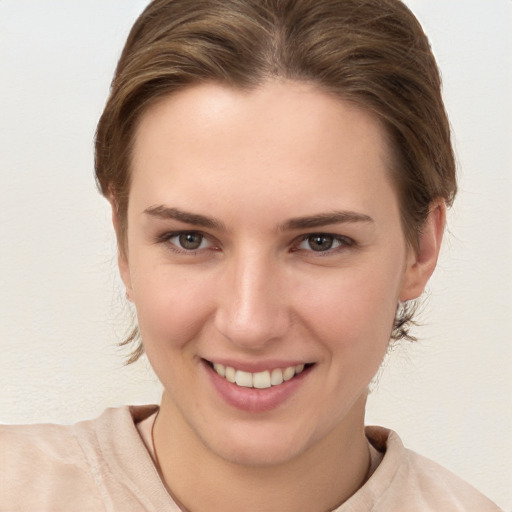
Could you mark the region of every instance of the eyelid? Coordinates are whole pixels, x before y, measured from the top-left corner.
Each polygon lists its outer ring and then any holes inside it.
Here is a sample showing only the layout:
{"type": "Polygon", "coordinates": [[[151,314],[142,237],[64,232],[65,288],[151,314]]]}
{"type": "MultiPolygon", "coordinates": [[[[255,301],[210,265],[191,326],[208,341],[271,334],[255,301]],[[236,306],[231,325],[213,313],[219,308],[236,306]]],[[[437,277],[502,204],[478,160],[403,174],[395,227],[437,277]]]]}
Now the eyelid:
{"type": "Polygon", "coordinates": [[[311,232],[300,236],[294,244],[293,247],[295,251],[303,251],[314,254],[316,256],[324,256],[331,255],[345,249],[357,246],[356,241],[350,237],[334,233],[322,232],[311,232]],[[305,249],[299,247],[303,242],[315,236],[318,237],[331,237],[335,241],[340,243],[336,247],[330,248],[324,251],[315,251],[311,249],[305,249]]]}
{"type": "Polygon", "coordinates": [[[175,253],[186,255],[194,255],[206,250],[218,248],[216,244],[212,241],[212,237],[199,230],[189,229],[182,230],[168,231],[161,234],[156,237],[156,242],[164,244],[175,253]],[[178,244],[171,242],[171,239],[187,234],[192,234],[201,236],[205,240],[209,242],[209,246],[201,248],[188,250],[179,246],[178,244]]]}
{"type": "MultiPolygon", "coordinates": [[[[194,255],[203,251],[220,249],[218,242],[210,235],[199,230],[189,229],[180,229],[182,230],[167,231],[156,237],[156,243],[161,243],[166,245],[173,253],[188,255],[194,255]],[[186,234],[192,234],[201,236],[204,240],[208,242],[208,247],[188,250],[179,246],[178,244],[171,242],[171,239],[186,234]]],[[[341,251],[358,245],[356,241],[350,237],[334,233],[322,232],[316,232],[306,233],[296,238],[292,244],[291,252],[302,251],[318,256],[325,256],[334,254],[341,251]],[[304,241],[316,236],[331,237],[334,241],[338,243],[336,247],[330,248],[324,251],[316,251],[299,247],[304,241]]]]}

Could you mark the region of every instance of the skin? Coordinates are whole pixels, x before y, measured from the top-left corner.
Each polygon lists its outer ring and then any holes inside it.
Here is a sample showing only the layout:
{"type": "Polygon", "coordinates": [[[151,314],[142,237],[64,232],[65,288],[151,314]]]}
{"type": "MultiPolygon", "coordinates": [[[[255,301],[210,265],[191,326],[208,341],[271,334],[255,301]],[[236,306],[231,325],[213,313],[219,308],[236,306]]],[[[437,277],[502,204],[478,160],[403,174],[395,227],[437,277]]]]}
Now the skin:
{"type": "Polygon", "coordinates": [[[120,247],[119,266],[129,297],[135,304],[146,353],[165,390],[153,435],[163,478],[173,496],[189,510],[328,510],[347,499],[364,483],[369,464],[368,444],[364,435],[364,415],[367,387],[385,355],[398,302],[418,297],[435,268],[446,212],[443,201],[435,201],[421,235],[419,251],[412,251],[403,235],[396,192],[388,174],[389,151],[381,125],[370,115],[308,84],[272,80],[252,91],[242,91],[213,83],[191,86],[153,105],[143,116],[136,132],[128,213],[127,247],[120,247]],[[314,364],[289,398],[270,410],[256,413],[228,405],[212,384],[210,370],[203,360],[269,365],[288,360],[314,364]],[[350,212],[362,218],[347,222],[329,219],[325,225],[308,227],[291,219],[331,215],[335,212],[350,212]],[[199,225],[196,218],[172,219],[168,209],[176,209],[216,220],[209,226],[199,225]],[[180,247],[179,232],[191,232],[200,247],[192,251],[180,247]],[[326,234],[330,250],[313,251],[314,234],[326,234]]]}

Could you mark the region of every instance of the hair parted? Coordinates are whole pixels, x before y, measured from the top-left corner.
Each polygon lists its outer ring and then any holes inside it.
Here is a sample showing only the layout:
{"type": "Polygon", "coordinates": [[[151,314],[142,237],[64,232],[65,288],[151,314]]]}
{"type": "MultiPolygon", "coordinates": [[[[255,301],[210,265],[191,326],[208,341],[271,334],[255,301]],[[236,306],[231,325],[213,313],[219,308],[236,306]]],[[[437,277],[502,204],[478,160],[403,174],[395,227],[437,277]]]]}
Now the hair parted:
{"type": "MultiPolygon", "coordinates": [[[[163,97],[189,85],[207,81],[215,81],[243,89],[254,88],[273,78],[309,82],[369,112],[380,121],[386,132],[392,156],[390,172],[398,193],[405,239],[416,249],[418,237],[433,199],[442,198],[450,206],[456,193],[455,165],[448,121],[441,95],[441,78],[428,40],[413,13],[399,0],[153,0],[139,17],[131,30],[116,69],[109,97],[97,128],[95,147],[96,179],[101,192],[115,204],[120,219],[117,231],[119,250],[125,251],[127,212],[129,197],[131,152],[137,123],[148,107],[163,97]]],[[[414,308],[407,304],[397,313],[392,338],[410,338],[408,328],[414,308]]],[[[144,351],[140,341],[129,362],[136,360],[144,351]]],[[[137,340],[138,336],[134,329],[126,342],[137,340]]]]}

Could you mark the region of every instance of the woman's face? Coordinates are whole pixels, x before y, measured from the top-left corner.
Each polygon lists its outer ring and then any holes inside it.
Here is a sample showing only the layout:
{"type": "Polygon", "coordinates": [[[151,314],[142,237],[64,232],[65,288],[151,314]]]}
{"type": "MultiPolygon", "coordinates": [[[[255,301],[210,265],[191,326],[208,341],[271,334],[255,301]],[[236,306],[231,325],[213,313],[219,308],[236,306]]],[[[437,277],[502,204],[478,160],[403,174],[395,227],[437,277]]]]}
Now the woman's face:
{"type": "Polygon", "coordinates": [[[163,406],[171,411],[177,423],[205,449],[229,460],[250,464],[272,464],[290,460],[309,449],[362,430],[367,385],[377,371],[387,347],[398,301],[417,297],[425,283],[417,283],[415,254],[408,248],[402,232],[397,197],[388,174],[388,150],[381,126],[364,112],[307,84],[275,81],[248,92],[213,84],[195,85],[163,100],[146,111],[136,132],[128,213],[127,252],[119,262],[130,299],[134,302],[147,355],[165,390],[163,406]]]}

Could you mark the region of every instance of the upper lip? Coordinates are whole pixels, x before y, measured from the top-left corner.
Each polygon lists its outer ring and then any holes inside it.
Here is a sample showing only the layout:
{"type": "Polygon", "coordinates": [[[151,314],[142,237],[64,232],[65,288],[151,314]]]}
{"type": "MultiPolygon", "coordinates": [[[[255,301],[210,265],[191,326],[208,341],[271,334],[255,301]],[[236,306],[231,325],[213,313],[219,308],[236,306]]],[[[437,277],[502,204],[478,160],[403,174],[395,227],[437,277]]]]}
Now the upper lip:
{"type": "Polygon", "coordinates": [[[221,364],[226,367],[231,367],[237,370],[253,373],[261,372],[266,370],[270,371],[277,368],[284,369],[288,367],[292,367],[303,364],[311,364],[311,361],[297,360],[272,359],[255,361],[243,361],[227,358],[213,358],[211,359],[203,359],[212,364],[221,364]]]}

